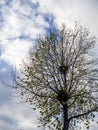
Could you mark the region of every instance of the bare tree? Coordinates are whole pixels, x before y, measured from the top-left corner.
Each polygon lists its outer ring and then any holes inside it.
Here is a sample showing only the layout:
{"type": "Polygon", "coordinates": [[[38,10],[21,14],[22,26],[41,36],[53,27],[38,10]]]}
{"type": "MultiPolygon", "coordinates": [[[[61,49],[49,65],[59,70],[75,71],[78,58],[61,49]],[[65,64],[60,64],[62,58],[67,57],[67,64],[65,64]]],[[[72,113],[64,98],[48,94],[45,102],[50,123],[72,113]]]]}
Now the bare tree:
{"type": "Polygon", "coordinates": [[[28,103],[34,104],[35,108],[39,110],[41,115],[40,120],[43,125],[49,127],[49,129],[65,130],[72,129],[76,128],[76,124],[81,121],[86,120],[87,129],[89,126],[89,119],[93,119],[95,116],[93,112],[97,112],[98,108],[98,74],[97,61],[91,57],[91,50],[94,48],[95,38],[91,37],[88,30],[76,24],[74,29],[67,29],[64,27],[61,29],[56,31],[48,36],[44,38],[39,38],[37,41],[37,48],[30,53],[29,61],[28,63],[24,62],[22,67],[20,76],[14,75],[14,87],[19,89],[22,97],[23,95],[28,103]]]}

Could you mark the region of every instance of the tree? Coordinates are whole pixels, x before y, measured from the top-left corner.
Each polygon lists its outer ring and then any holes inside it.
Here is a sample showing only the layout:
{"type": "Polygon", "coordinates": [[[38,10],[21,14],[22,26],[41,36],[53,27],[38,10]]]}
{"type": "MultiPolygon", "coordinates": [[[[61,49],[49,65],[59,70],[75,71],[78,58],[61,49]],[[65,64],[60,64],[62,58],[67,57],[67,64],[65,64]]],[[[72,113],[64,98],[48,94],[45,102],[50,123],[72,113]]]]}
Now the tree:
{"type": "Polygon", "coordinates": [[[93,49],[95,42],[95,38],[90,35],[88,30],[77,24],[76,23],[74,29],[66,29],[63,25],[63,28],[52,33],[48,36],[46,36],[37,40],[37,45],[35,49],[30,53],[29,62],[23,62],[21,73],[18,77],[16,73],[14,76],[14,88],[18,88],[21,92],[21,96],[25,96],[26,102],[33,104],[34,108],[39,110],[41,115],[40,122],[45,126],[49,127],[49,129],[65,130],[72,129],[76,128],[77,123],[86,120],[87,129],[89,126],[89,120],[95,118],[94,112],[97,112],[98,108],[98,69],[96,59],[94,60],[91,55],[92,54],[91,50],[93,49]]]}

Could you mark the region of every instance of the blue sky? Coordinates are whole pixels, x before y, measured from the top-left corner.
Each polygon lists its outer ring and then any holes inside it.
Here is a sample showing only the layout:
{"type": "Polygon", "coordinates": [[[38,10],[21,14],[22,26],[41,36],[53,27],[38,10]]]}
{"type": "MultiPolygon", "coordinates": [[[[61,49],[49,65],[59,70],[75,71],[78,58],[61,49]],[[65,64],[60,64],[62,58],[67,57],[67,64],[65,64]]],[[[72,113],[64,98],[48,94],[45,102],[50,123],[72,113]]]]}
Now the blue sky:
{"type": "MultiPolygon", "coordinates": [[[[11,88],[7,87],[2,84],[2,81],[5,81],[6,84],[11,83],[11,74],[12,68],[16,68],[15,67],[19,70],[19,64],[21,64],[22,58],[26,60],[29,50],[34,44],[34,40],[40,35],[44,35],[48,33],[49,29],[50,28],[55,29],[56,27],[59,28],[62,24],[63,23],[68,27],[73,27],[75,21],[79,20],[83,26],[89,28],[92,35],[96,36],[97,40],[98,38],[98,1],[96,0],[0,0],[0,80],[1,78],[0,87],[0,129],[3,130],[20,130],[18,129],[38,130],[36,123],[37,124],[38,123],[37,118],[39,117],[39,113],[37,112],[33,112],[31,108],[32,107],[25,104],[20,104],[20,99],[17,95],[11,88]]],[[[98,125],[97,127],[96,123],[91,123],[91,125],[90,130],[97,130],[98,125]]],[[[96,43],[95,55],[97,56],[98,54],[97,49],[98,43],[96,43]]]]}

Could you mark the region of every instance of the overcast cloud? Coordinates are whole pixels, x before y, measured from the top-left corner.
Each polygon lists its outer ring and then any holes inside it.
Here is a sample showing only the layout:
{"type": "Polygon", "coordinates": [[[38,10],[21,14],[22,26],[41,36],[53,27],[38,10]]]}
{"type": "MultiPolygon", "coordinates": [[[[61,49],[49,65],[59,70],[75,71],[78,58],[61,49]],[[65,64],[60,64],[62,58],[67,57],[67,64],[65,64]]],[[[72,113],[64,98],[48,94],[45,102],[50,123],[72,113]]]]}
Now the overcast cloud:
{"type": "MultiPolygon", "coordinates": [[[[10,83],[11,81],[11,74],[12,68],[15,68],[19,69],[19,64],[21,64],[21,60],[26,58],[30,48],[34,45],[34,41],[39,35],[43,35],[47,34],[49,30],[48,29],[50,28],[55,29],[53,28],[60,27],[64,22],[68,27],[72,27],[74,26],[74,22],[78,20],[83,26],[89,28],[92,35],[96,36],[98,39],[98,1],[96,0],[0,0],[0,79],[6,83],[10,83]]],[[[37,125],[37,119],[39,114],[32,111],[31,107],[23,104],[21,106],[18,102],[19,100],[13,96],[11,96],[15,93],[9,88],[5,86],[4,86],[1,81],[0,85],[0,129],[3,130],[20,130],[18,129],[38,130],[37,125]]],[[[90,129],[91,130],[97,130],[98,126],[94,123],[92,123],[90,129]]],[[[97,51],[98,47],[95,52],[97,56],[98,55],[97,51]]]]}

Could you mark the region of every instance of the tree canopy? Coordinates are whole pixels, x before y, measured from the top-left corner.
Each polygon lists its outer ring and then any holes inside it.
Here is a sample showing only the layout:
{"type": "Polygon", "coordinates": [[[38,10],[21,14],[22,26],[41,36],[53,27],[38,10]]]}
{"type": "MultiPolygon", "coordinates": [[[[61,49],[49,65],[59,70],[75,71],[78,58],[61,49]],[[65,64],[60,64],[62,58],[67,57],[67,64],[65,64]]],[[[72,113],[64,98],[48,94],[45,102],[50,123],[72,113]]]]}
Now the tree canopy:
{"type": "Polygon", "coordinates": [[[18,89],[23,97],[24,95],[26,102],[31,103],[34,108],[39,110],[41,116],[40,121],[44,126],[49,127],[49,129],[65,130],[72,129],[76,128],[77,123],[86,120],[87,129],[89,126],[89,119],[93,120],[95,116],[93,112],[97,112],[98,108],[98,68],[96,59],[93,59],[91,50],[94,48],[95,41],[95,37],[90,36],[89,31],[81,26],[75,24],[74,29],[67,29],[63,26],[62,28],[57,30],[53,33],[44,37],[38,39],[37,42],[36,49],[31,50],[29,58],[29,62],[23,62],[20,76],[14,74],[14,88],[18,88],[18,89]]]}

